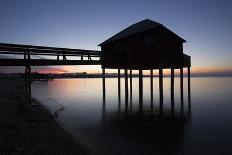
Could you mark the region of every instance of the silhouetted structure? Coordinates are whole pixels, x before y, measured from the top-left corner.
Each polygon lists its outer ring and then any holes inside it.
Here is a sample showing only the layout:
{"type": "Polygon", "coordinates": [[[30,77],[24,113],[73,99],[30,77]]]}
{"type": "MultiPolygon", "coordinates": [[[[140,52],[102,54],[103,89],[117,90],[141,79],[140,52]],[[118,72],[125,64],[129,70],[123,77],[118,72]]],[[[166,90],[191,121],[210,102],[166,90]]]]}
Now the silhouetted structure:
{"type": "Polygon", "coordinates": [[[173,67],[177,68],[184,67],[190,67],[190,57],[184,54],[183,53],[183,43],[186,41],[162,25],[156,22],[147,19],[132,25],[100,44],[102,52],[102,67],[107,68],[120,68],[143,69],[159,69],[160,67],[165,68],[169,68],[173,67]]]}
{"type": "Polygon", "coordinates": [[[30,84],[31,82],[31,66],[42,66],[65,65],[102,65],[103,89],[103,100],[105,100],[105,68],[118,69],[118,90],[120,95],[120,69],[125,69],[125,93],[126,103],[128,103],[128,71],[129,69],[130,85],[130,94],[132,94],[132,78],[133,70],[139,70],[139,92],[140,102],[142,105],[143,97],[143,70],[149,69],[151,74],[151,93],[153,93],[153,69],[159,69],[159,85],[161,109],[162,113],[163,93],[163,69],[171,68],[171,100],[174,101],[174,69],[180,69],[180,74],[181,102],[183,102],[183,68],[188,67],[188,93],[190,93],[190,71],[191,63],[190,56],[183,53],[183,43],[186,41],[159,23],[147,19],[132,25],[100,44],[102,51],[85,50],[81,49],[75,49],[52,47],[40,46],[24,45],[0,43],[0,54],[10,55],[21,55],[21,57],[16,59],[0,59],[0,66],[26,66],[25,72],[26,84],[28,87],[27,92],[31,92],[30,84]],[[71,61],[66,57],[72,57],[71,61]],[[73,58],[77,58],[74,61],[73,58]]]}
{"type": "MultiPolygon", "coordinates": [[[[105,68],[113,69],[117,69],[120,77],[120,69],[125,69],[125,80],[126,100],[127,98],[128,85],[127,74],[127,70],[129,69],[131,74],[133,69],[135,70],[139,70],[139,89],[141,101],[142,101],[143,86],[142,77],[142,72],[147,69],[151,70],[151,78],[153,78],[153,69],[159,69],[159,82],[160,98],[161,104],[163,101],[163,69],[171,68],[171,100],[174,100],[174,69],[180,69],[180,76],[181,80],[180,84],[181,90],[181,102],[183,99],[183,68],[186,67],[188,68],[188,85],[190,85],[190,77],[191,57],[183,53],[183,44],[185,40],[177,35],[167,28],[161,24],[150,20],[146,19],[130,26],[100,44],[102,53],[101,58],[102,67],[105,72],[105,68]]],[[[151,92],[153,92],[153,82],[151,79],[151,92]]],[[[132,83],[130,80],[130,89],[132,89],[132,83]]],[[[162,105],[161,110],[162,112],[162,105]]]]}

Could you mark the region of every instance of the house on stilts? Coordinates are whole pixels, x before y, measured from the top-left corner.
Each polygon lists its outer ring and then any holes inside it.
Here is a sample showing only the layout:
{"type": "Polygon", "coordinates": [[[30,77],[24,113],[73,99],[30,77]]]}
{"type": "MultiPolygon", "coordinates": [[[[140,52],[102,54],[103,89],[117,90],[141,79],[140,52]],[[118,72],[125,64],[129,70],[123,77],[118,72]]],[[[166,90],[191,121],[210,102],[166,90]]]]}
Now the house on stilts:
{"type": "MultiPolygon", "coordinates": [[[[186,41],[182,38],[161,24],[148,19],[147,19],[132,25],[111,37],[98,45],[101,47],[101,63],[103,71],[103,90],[105,86],[104,77],[105,69],[118,69],[119,81],[120,79],[120,69],[125,69],[125,84],[126,96],[128,96],[128,79],[128,70],[130,70],[130,74],[132,74],[132,70],[139,70],[139,85],[140,93],[142,93],[142,70],[151,70],[151,78],[153,75],[153,70],[158,68],[159,72],[159,79],[160,101],[163,101],[163,69],[171,69],[171,90],[172,98],[174,98],[174,69],[180,69],[180,81],[182,97],[183,100],[183,68],[188,68],[188,84],[190,88],[190,77],[191,57],[183,53],[183,45],[186,41]]],[[[132,80],[131,80],[130,86],[132,86],[132,80]]]]}

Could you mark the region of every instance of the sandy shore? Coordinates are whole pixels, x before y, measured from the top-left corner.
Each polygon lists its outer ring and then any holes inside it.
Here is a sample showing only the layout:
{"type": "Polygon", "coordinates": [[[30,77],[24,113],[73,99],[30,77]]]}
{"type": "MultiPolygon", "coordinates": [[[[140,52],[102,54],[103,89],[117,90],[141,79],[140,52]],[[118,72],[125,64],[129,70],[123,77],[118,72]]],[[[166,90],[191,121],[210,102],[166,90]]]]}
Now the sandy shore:
{"type": "MultiPolygon", "coordinates": [[[[25,99],[24,82],[23,80],[0,80],[0,154],[13,154],[17,153],[22,154],[87,154],[77,142],[56,123],[54,116],[50,113],[43,107],[39,104],[35,106],[28,105],[25,99]]],[[[33,99],[32,102],[38,102],[33,99]]]]}

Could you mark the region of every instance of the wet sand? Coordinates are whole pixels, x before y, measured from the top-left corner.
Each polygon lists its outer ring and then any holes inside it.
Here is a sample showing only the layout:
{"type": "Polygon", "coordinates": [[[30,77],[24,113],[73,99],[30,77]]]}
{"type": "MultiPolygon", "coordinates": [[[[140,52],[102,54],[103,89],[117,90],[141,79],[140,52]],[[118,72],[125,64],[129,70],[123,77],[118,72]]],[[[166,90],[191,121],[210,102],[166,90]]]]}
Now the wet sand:
{"type": "Polygon", "coordinates": [[[32,106],[27,103],[25,97],[24,80],[2,80],[1,78],[0,83],[0,154],[13,154],[17,153],[22,154],[87,154],[87,153],[80,144],[78,144],[74,138],[70,135],[64,131],[64,129],[59,126],[55,120],[55,117],[42,106],[34,99],[32,99],[32,103],[36,103],[36,106],[32,106]]]}

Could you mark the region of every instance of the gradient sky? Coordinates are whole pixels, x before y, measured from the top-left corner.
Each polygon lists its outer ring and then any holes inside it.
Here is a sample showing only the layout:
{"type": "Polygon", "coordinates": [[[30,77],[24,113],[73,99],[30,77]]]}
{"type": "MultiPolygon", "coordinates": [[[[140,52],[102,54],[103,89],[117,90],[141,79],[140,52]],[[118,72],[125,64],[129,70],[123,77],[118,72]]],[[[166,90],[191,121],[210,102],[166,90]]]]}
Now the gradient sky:
{"type": "MultiPolygon", "coordinates": [[[[159,22],[183,38],[188,41],[184,45],[184,53],[192,56],[192,65],[195,70],[214,70],[232,71],[232,29],[232,1],[226,0],[144,0],[88,0],[0,0],[0,42],[9,43],[26,44],[86,49],[101,50],[97,45],[118,32],[134,23],[144,19],[150,19],[159,22]]],[[[78,66],[76,67],[71,66],[67,67],[60,67],[65,70],[76,72],[85,70],[90,71],[96,68],[98,73],[100,67],[82,67],[78,66]]]]}

